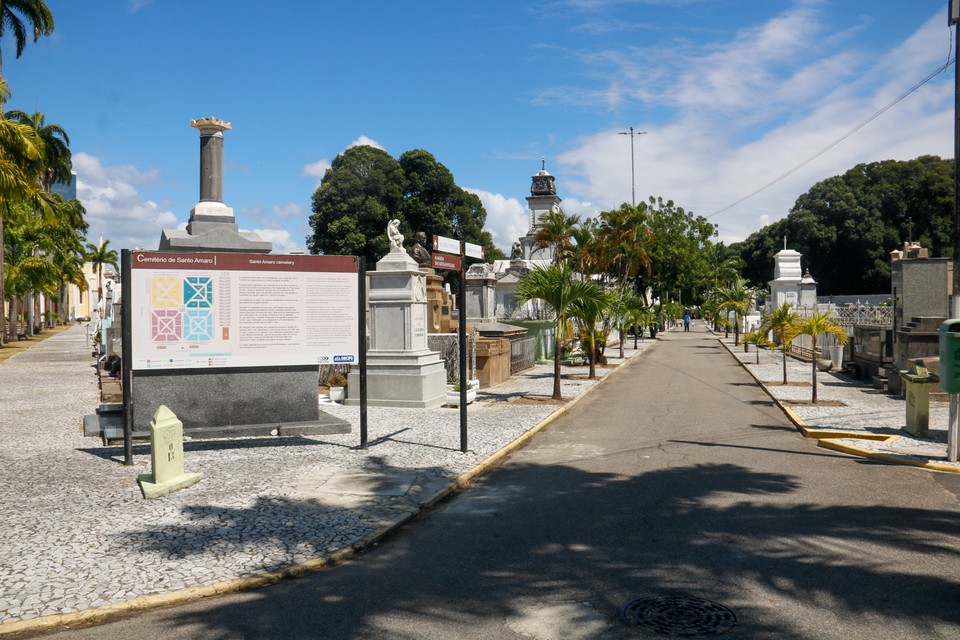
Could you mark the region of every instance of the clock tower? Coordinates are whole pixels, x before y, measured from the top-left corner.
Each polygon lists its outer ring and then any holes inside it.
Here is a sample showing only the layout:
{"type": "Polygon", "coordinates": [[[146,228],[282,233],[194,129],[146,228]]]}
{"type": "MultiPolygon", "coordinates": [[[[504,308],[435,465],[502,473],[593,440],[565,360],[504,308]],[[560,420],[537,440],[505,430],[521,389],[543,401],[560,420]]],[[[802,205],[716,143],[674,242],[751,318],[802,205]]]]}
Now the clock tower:
{"type": "Polygon", "coordinates": [[[529,224],[528,234],[520,239],[524,260],[553,260],[555,248],[551,246],[545,248],[537,247],[535,239],[536,231],[540,225],[543,217],[552,211],[556,212],[560,210],[561,199],[557,196],[555,177],[547,172],[545,165],[545,160],[542,159],[542,169],[532,177],[531,195],[526,198],[528,204],[529,214],[528,218],[529,224]]]}

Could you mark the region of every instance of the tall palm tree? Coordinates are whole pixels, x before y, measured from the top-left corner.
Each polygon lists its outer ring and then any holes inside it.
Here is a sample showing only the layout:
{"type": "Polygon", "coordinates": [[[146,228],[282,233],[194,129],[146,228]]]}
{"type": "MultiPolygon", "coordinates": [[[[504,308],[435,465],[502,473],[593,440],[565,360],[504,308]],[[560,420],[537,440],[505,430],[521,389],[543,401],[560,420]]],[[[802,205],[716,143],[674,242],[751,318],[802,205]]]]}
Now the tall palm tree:
{"type": "Polygon", "coordinates": [[[596,233],[597,227],[593,219],[588,218],[575,227],[571,229],[571,237],[574,244],[571,257],[572,269],[583,274],[595,272],[594,248],[597,243],[596,233]]]}
{"type": "Polygon", "coordinates": [[[119,257],[116,251],[112,249],[108,249],[109,240],[102,240],[99,246],[91,243],[87,243],[87,248],[86,259],[93,264],[94,270],[97,275],[98,293],[98,305],[102,297],[102,279],[104,266],[108,265],[113,266],[115,270],[119,270],[118,262],[119,257]]]}
{"type": "Polygon", "coordinates": [[[760,329],[766,332],[772,331],[782,350],[783,384],[787,385],[787,355],[790,349],[791,342],[796,335],[795,331],[797,323],[800,319],[800,315],[787,303],[779,306],[766,317],[761,325],[760,329]]]}
{"type": "MultiPolygon", "coordinates": [[[[35,43],[41,35],[49,35],[54,30],[54,22],[52,14],[43,0],[0,0],[0,38],[10,30],[14,38],[16,59],[21,56],[27,42],[28,34],[32,34],[32,38],[35,43]]],[[[2,52],[0,52],[0,77],[2,77],[2,52]]]]}
{"type": "Polygon", "coordinates": [[[19,110],[12,110],[5,114],[5,118],[32,128],[43,143],[43,158],[38,168],[39,172],[38,179],[45,192],[51,192],[54,184],[70,184],[72,166],[69,136],[60,124],[46,124],[45,115],[37,110],[31,115],[19,110]]]}
{"type": "MultiPolygon", "coordinates": [[[[36,111],[31,115],[19,110],[10,110],[5,115],[6,119],[31,128],[42,143],[42,157],[38,162],[30,163],[36,174],[36,178],[43,191],[41,204],[36,212],[48,216],[52,224],[59,224],[56,219],[62,200],[50,197],[54,183],[66,184],[70,182],[72,165],[69,147],[69,139],[64,129],[59,124],[47,124],[43,113],[36,111]]],[[[35,323],[33,319],[34,313],[39,311],[40,298],[31,293],[28,311],[31,320],[28,324],[30,334],[35,323]]],[[[50,306],[48,296],[46,308],[50,306]]]]}
{"type": "Polygon", "coordinates": [[[606,258],[604,262],[608,265],[616,279],[618,288],[621,292],[625,291],[631,280],[642,267],[649,268],[650,261],[647,250],[652,234],[647,225],[645,203],[638,207],[624,203],[619,209],[601,212],[598,233],[606,258]]]}
{"type": "MultiPolygon", "coordinates": [[[[84,250],[84,234],[88,227],[84,217],[85,209],[78,200],[74,199],[63,202],[58,195],[52,195],[56,203],[55,208],[56,215],[50,229],[55,241],[53,250],[47,255],[58,274],[57,280],[58,284],[56,295],[52,297],[55,307],[55,314],[65,320],[69,314],[64,314],[63,305],[67,299],[68,285],[72,284],[77,286],[82,294],[88,287],[83,271],[83,265],[86,254],[84,250]]],[[[49,325],[53,326],[53,317],[49,325]]]]}
{"type": "MultiPolygon", "coordinates": [[[[35,179],[35,168],[43,156],[42,142],[33,129],[16,122],[8,120],[0,115],[0,239],[4,238],[4,219],[19,202],[30,201],[39,202],[41,190],[35,179]]],[[[3,265],[4,260],[0,260],[0,311],[7,298],[4,289],[5,280],[3,265]]],[[[9,89],[5,81],[0,76],[0,105],[9,97],[9,89]]],[[[0,330],[0,347],[3,343],[3,332],[0,330]]]]}
{"type": "Polygon", "coordinates": [[[517,286],[517,293],[522,303],[536,299],[543,299],[555,312],[557,323],[555,338],[553,399],[562,400],[560,381],[560,339],[575,301],[584,296],[591,295],[593,284],[583,281],[571,281],[569,266],[565,263],[554,263],[546,267],[536,267],[520,279],[517,286]]]}
{"type": "Polygon", "coordinates": [[[796,335],[807,335],[811,337],[812,341],[812,403],[817,403],[817,339],[820,335],[829,333],[835,336],[841,345],[846,344],[848,337],[842,326],[833,318],[829,312],[816,312],[811,315],[798,321],[795,325],[796,329],[796,335]]]}

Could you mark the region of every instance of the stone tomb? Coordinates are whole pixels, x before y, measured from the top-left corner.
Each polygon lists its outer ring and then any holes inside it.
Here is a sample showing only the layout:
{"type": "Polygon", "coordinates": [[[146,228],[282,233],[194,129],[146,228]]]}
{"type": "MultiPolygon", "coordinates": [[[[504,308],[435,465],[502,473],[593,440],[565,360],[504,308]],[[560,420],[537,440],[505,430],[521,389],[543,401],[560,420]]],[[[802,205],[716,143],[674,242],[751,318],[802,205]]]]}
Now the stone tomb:
{"type": "MultiPolygon", "coordinates": [[[[394,244],[388,254],[376,264],[376,270],[369,273],[369,320],[370,344],[367,354],[367,401],[370,406],[425,408],[435,408],[445,404],[446,386],[446,371],[439,353],[429,349],[427,345],[428,324],[426,275],[400,245],[394,244]]],[[[347,405],[359,405],[359,368],[354,366],[349,375],[347,405]]]]}
{"type": "Polygon", "coordinates": [[[203,473],[185,473],[183,455],[183,424],[170,409],[160,405],[150,425],[151,455],[151,474],[139,475],[138,480],[144,499],[151,499],[163,496],[197,483],[203,478],[203,473]]]}

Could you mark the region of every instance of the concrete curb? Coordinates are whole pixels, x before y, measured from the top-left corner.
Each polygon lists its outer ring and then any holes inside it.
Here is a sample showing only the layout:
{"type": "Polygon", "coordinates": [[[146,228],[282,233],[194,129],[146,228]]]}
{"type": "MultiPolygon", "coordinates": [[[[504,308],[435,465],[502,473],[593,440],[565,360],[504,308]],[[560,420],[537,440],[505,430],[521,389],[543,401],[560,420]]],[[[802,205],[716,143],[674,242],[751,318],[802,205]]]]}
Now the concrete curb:
{"type": "Polygon", "coordinates": [[[859,440],[891,443],[902,437],[894,434],[874,434],[850,431],[835,431],[810,429],[800,417],[789,407],[776,398],[757,376],[735,355],[730,347],[718,337],[718,341],[767,394],[797,428],[804,437],[816,439],[819,447],[887,463],[909,466],[943,472],[960,473],[960,467],[931,461],[918,460],[905,454],[896,454],[879,452],[847,444],[836,442],[836,440],[859,440]]]}
{"type": "MultiPolygon", "coordinates": [[[[244,578],[220,582],[202,587],[196,587],[135,598],[131,600],[67,614],[59,614],[0,624],[0,636],[48,631],[73,624],[85,625],[104,622],[141,611],[184,604],[202,599],[261,588],[328,568],[353,558],[361,552],[377,544],[402,526],[456,493],[468,487],[471,482],[503,463],[510,454],[523,447],[537,434],[609,379],[631,363],[639,351],[590,387],[565,403],[528,430],[424,501],[419,508],[365,535],[351,545],[326,556],[310,559],[277,571],[264,573],[244,578]]],[[[647,351],[653,344],[642,351],[647,351]]]]}

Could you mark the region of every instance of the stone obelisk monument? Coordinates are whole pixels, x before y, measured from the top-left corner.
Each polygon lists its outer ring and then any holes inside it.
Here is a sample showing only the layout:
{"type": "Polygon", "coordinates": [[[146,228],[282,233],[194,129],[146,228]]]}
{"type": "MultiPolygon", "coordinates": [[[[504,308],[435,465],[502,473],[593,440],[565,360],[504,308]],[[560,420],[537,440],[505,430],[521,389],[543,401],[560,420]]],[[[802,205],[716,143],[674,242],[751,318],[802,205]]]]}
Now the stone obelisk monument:
{"type": "MultiPolygon", "coordinates": [[[[158,407],[166,404],[182,422],[184,431],[193,438],[214,437],[321,434],[349,432],[349,423],[320,412],[318,402],[318,365],[308,366],[290,366],[207,368],[136,371],[133,386],[133,422],[135,435],[142,435],[158,407]]],[[[214,252],[270,253],[273,245],[253,233],[239,231],[231,208],[223,204],[223,132],[232,128],[230,123],[214,117],[191,120],[191,126],[200,131],[200,200],[192,210],[186,230],[163,230],[159,250],[179,253],[214,252]]]]}
{"type": "Polygon", "coordinates": [[[272,243],[262,240],[256,233],[240,231],[233,214],[233,209],[223,203],[223,132],[232,129],[232,123],[214,117],[191,120],[191,126],[200,131],[200,200],[191,211],[190,218],[185,230],[163,230],[159,247],[160,251],[206,251],[268,253],[272,251],[272,243]]]}

